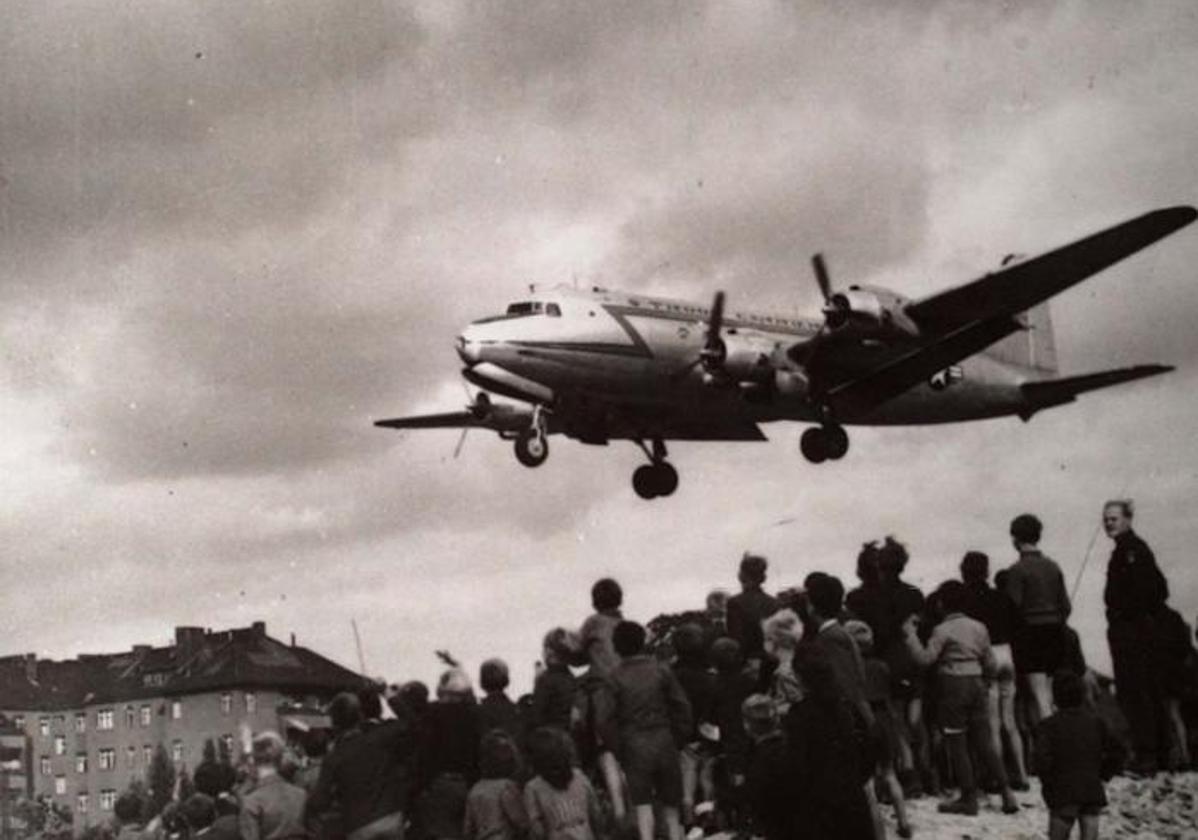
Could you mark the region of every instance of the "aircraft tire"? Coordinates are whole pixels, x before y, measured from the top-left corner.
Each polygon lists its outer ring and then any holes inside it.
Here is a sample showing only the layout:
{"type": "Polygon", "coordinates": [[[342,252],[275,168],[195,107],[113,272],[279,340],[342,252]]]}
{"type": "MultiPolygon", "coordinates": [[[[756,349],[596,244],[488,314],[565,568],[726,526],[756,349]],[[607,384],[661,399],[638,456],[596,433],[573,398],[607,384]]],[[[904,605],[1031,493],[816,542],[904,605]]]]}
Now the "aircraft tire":
{"type": "Polygon", "coordinates": [[[640,498],[648,500],[656,498],[659,493],[658,488],[659,484],[655,465],[645,464],[635,470],[632,477],[633,489],[640,498]]]}
{"type": "Polygon", "coordinates": [[[544,463],[549,453],[548,440],[530,429],[520,434],[515,440],[514,449],[517,460],[526,467],[533,468],[539,466],[544,463]]]}
{"type": "Polygon", "coordinates": [[[663,497],[672,495],[678,487],[679,477],[675,468],[669,463],[663,461],[653,466],[654,482],[657,496],[663,497]]]}
{"type": "Polygon", "coordinates": [[[821,427],[811,427],[804,431],[800,440],[800,449],[805,458],[813,464],[820,464],[828,458],[827,437],[821,427]]]}
{"type": "Polygon", "coordinates": [[[844,457],[849,448],[849,437],[844,428],[838,425],[832,425],[822,428],[825,452],[828,460],[838,460],[844,457]]]}

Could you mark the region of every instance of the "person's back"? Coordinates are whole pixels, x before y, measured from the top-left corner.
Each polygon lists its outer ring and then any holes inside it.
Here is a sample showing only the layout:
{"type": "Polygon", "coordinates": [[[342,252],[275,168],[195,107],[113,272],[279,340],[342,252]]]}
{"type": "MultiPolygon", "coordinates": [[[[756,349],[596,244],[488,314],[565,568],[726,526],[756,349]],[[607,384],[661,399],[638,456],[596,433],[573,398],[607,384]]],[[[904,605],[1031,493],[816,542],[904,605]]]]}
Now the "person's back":
{"type": "Polygon", "coordinates": [[[688,719],[685,724],[678,727],[679,731],[690,729],[691,717],[689,703],[681,687],[667,667],[649,655],[629,656],[609,676],[616,702],[615,713],[620,732],[661,730],[674,731],[673,727],[678,723],[683,708],[688,719]]]}
{"type": "Polygon", "coordinates": [[[239,819],[239,827],[242,840],[299,840],[308,836],[304,825],[304,814],[307,795],[303,789],[286,781],[278,772],[283,750],[282,740],[276,733],[267,732],[255,738],[253,744],[253,759],[258,776],[257,785],[243,798],[239,819]]]}
{"type": "Polygon", "coordinates": [[[525,837],[529,827],[521,790],[515,778],[518,771],[519,755],[515,742],[500,729],[484,736],[480,744],[480,762],[482,778],[470,789],[467,799],[463,831],[465,840],[520,840],[525,837]]]}
{"type": "Polygon", "coordinates": [[[1097,837],[1099,814],[1107,802],[1103,782],[1122,760],[1122,749],[1102,719],[1084,703],[1084,687],[1082,679],[1072,672],[1062,671],[1053,680],[1053,692],[1058,711],[1040,723],[1035,740],[1036,764],[1044,800],[1050,811],[1049,835],[1052,840],[1068,837],[1074,821],[1080,821],[1082,838],[1097,837]]]}
{"type": "Polygon", "coordinates": [[[529,746],[530,759],[536,775],[524,788],[524,803],[533,840],[594,840],[601,817],[598,797],[585,775],[570,763],[571,748],[564,733],[551,727],[544,727],[531,734],[529,746]]]}
{"type": "Polygon", "coordinates": [[[764,654],[764,639],[761,628],[761,622],[777,611],[779,606],[776,598],[763,591],[762,587],[766,578],[768,564],[765,558],[747,553],[742,559],[738,575],[742,588],[740,593],[729,598],[726,605],[727,634],[740,644],[742,653],[747,661],[759,660],[764,654]]]}
{"type": "Polygon", "coordinates": [[[1021,551],[1019,560],[1010,568],[1007,578],[1007,593],[1015,604],[1024,623],[1030,626],[1063,624],[1069,616],[1070,606],[1062,572],[1058,564],[1036,549],[1021,551]]]}
{"type": "Polygon", "coordinates": [[[414,753],[414,736],[406,721],[390,720],[372,726],[364,731],[348,733],[323,761],[311,808],[319,809],[335,800],[339,803],[345,830],[351,832],[387,815],[408,810],[407,795],[412,782],[411,770],[414,753]]]}

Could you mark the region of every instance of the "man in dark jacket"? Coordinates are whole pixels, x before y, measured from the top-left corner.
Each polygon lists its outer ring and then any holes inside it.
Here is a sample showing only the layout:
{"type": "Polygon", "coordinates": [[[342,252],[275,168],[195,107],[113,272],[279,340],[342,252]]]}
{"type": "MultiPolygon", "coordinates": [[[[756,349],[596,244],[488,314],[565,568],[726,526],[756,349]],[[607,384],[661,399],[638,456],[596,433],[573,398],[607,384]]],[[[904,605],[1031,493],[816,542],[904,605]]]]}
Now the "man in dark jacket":
{"type": "Polygon", "coordinates": [[[777,599],[763,591],[768,563],[766,558],[746,553],[741,560],[738,577],[743,591],[727,600],[727,634],[739,643],[745,660],[750,663],[759,664],[764,654],[764,640],[760,623],[778,610],[777,599]]]}
{"type": "Polygon", "coordinates": [[[402,840],[404,819],[412,776],[415,740],[409,721],[404,719],[380,721],[363,730],[359,697],[346,693],[337,696],[330,706],[330,716],[337,732],[336,746],[322,763],[319,778],[307,803],[304,820],[310,825],[338,804],[341,816],[341,826],[350,840],[402,840]]]}
{"type": "Polygon", "coordinates": [[[1167,742],[1164,733],[1166,722],[1164,692],[1161,677],[1167,670],[1159,654],[1158,627],[1168,596],[1168,587],[1151,550],[1132,528],[1133,508],[1131,500],[1115,500],[1106,503],[1103,510],[1103,524],[1107,534],[1116,543],[1109,562],[1104,597],[1108,622],[1108,634],[1118,702],[1129,723],[1134,751],[1133,769],[1147,774],[1156,770],[1162,749],[1167,742]]]}

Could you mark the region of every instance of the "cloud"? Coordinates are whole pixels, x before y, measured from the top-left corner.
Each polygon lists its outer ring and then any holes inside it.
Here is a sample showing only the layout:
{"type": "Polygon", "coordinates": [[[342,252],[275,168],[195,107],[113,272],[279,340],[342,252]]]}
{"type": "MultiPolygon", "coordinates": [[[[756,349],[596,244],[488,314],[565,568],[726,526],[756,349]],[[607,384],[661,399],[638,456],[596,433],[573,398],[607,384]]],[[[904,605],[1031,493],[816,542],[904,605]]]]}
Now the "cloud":
{"type": "MultiPolygon", "coordinates": [[[[1064,368],[1074,372],[1151,360],[1178,363],[1177,374],[1091,396],[1034,418],[938,428],[854,429],[848,459],[813,469],[796,452],[797,428],[771,424],[769,444],[671,446],[683,482],[676,496],[645,504],[627,486],[641,455],[626,442],[600,449],[554,438],[548,464],[526,471],[493,435],[473,432],[455,461],[455,431],[398,435],[370,426],[375,418],[461,406],[452,338],[468,320],[498,311],[528,283],[587,282],[705,299],[722,287],[736,306],[815,306],[808,257],[823,250],[838,284],[874,281],[915,296],[978,276],[1011,251],[1035,253],[1155,207],[1192,201],[1196,11],[1187,3],[1098,10],[1087,4],[880,4],[866,15],[815,4],[366,3],[347,8],[308,2],[167,9],[151,3],[104,10],[11,4],[0,15],[7,48],[0,55],[0,382],[5,420],[1,588],[26,595],[4,621],[11,644],[63,653],[165,637],[172,622],[227,626],[260,618],[353,662],[346,615],[366,628],[368,660],[385,673],[435,675],[426,651],[443,642],[469,656],[518,655],[526,677],[548,625],[581,619],[592,579],[610,573],[625,582],[630,616],[695,606],[712,585],[732,585],[736,559],[746,547],[767,552],[778,584],[826,567],[849,579],[860,542],[894,532],[912,546],[914,579],[927,588],[951,573],[966,546],[1009,558],[1005,524],[1025,507],[1044,514],[1052,552],[1073,578],[1083,559],[1101,499],[1131,485],[1146,533],[1173,576],[1176,603],[1192,615],[1194,583],[1179,558],[1196,537],[1183,506],[1198,470],[1188,432],[1193,410],[1194,231],[1185,231],[1059,298],[1054,309],[1064,368]],[[142,596],[132,616],[123,596],[134,580],[142,596]],[[30,589],[30,568],[56,586],[30,589]]],[[[1095,544],[1078,601],[1090,656],[1101,658],[1101,542],[1095,544]]]]}

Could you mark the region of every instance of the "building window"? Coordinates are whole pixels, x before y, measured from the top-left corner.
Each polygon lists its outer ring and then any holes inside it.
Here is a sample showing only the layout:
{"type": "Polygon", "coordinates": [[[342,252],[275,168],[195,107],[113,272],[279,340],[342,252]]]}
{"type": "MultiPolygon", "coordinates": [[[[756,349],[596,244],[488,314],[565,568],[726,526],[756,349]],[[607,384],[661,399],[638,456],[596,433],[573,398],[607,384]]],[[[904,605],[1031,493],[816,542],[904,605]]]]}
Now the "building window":
{"type": "Polygon", "coordinates": [[[47,716],[43,716],[39,718],[39,732],[42,737],[48,737],[50,734],[50,718],[47,716]]]}
{"type": "Polygon", "coordinates": [[[66,745],[65,736],[59,735],[54,737],[54,755],[64,755],[66,751],[66,745]]]}
{"type": "Polygon", "coordinates": [[[144,745],[142,749],[143,761],[147,767],[151,764],[153,756],[153,747],[150,745],[144,745]]]}
{"type": "Polygon", "coordinates": [[[253,714],[256,712],[257,702],[256,694],[252,692],[245,692],[245,709],[248,714],[253,714]]]}
{"type": "Polygon", "coordinates": [[[113,811],[116,799],[116,791],[111,789],[105,789],[100,791],[100,806],[102,811],[113,811]]]}
{"type": "Polygon", "coordinates": [[[75,717],[75,731],[78,733],[82,733],[86,731],[86,715],[83,713],[78,713],[75,717]]]}
{"type": "Polygon", "coordinates": [[[51,759],[47,756],[41,756],[39,760],[39,768],[41,775],[48,776],[52,774],[51,759]]]}
{"type": "Polygon", "coordinates": [[[110,709],[97,710],[97,730],[112,730],[114,727],[114,711],[110,709]]]}
{"type": "Polygon", "coordinates": [[[55,795],[64,795],[66,792],[66,779],[64,775],[57,775],[55,778],[55,795]]]}
{"type": "Polygon", "coordinates": [[[102,748],[98,750],[99,762],[99,769],[104,770],[111,770],[115,768],[115,748],[102,748]]]}
{"type": "Polygon", "coordinates": [[[184,751],[183,742],[179,740],[175,740],[172,744],[172,751],[171,749],[172,760],[177,763],[181,763],[183,760],[183,755],[184,751]]]}
{"type": "Polygon", "coordinates": [[[75,766],[77,774],[87,774],[87,753],[77,753],[76,758],[75,766]]]}
{"type": "Polygon", "coordinates": [[[136,761],[136,748],[131,745],[126,747],[126,767],[131,769],[134,768],[136,761]]]}
{"type": "Polygon", "coordinates": [[[221,714],[227,715],[231,713],[232,699],[232,693],[226,692],[221,694],[220,703],[221,714]]]}
{"type": "Polygon", "coordinates": [[[125,709],[126,727],[131,729],[135,727],[136,712],[135,707],[131,705],[127,705],[125,709]]]}
{"type": "Polygon", "coordinates": [[[152,717],[151,707],[148,705],[142,705],[140,709],[140,722],[142,727],[149,727],[151,723],[152,717]]]}
{"type": "Polygon", "coordinates": [[[85,792],[77,794],[77,810],[81,813],[86,813],[88,808],[88,794],[85,792]]]}
{"type": "Polygon", "coordinates": [[[23,715],[16,715],[13,719],[14,726],[19,729],[24,729],[25,724],[25,720],[23,715]]]}
{"type": "Polygon", "coordinates": [[[183,706],[181,700],[173,700],[171,703],[171,720],[178,720],[182,718],[183,714],[183,706]]]}

